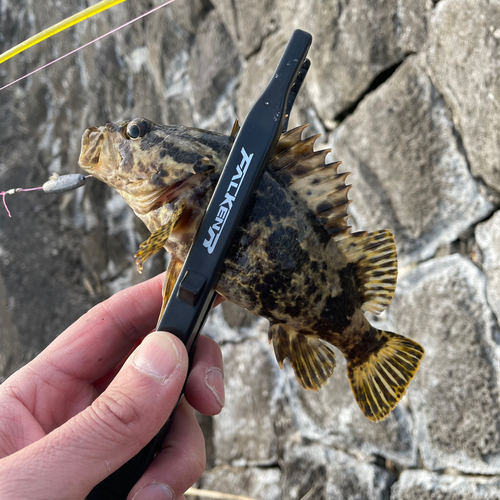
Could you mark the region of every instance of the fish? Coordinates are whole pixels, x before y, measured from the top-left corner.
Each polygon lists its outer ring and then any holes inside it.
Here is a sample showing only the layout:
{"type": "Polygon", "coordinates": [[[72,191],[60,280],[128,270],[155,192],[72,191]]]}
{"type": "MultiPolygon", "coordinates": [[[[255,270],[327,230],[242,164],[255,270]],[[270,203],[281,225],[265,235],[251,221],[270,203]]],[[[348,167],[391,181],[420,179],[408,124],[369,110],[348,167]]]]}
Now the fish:
{"type": "MultiPolygon", "coordinates": [[[[348,223],[351,185],[345,183],[348,173],[338,171],[339,161],[326,163],[328,149],[316,151],[314,146],[318,136],[303,138],[307,124],[282,134],[226,256],[216,291],[227,300],[269,320],[269,339],[280,367],[288,359],[302,388],[316,391],[326,384],[336,365],[335,354],[330,345],[337,347],[346,358],[348,378],[357,404],[366,417],[373,421],[381,421],[391,412],[404,394],[424,355],[424,349],[414,340],[392,332],[377,329],[368,322],[365,312],[379,314],[387,308],[394,295],[397,278],[397,253],[394,237],[389,230],[353,232],[348,223]]],[[[115,189],[152,233],[135,255],[139,271],[147,259],[165,247],[171,256],[163,288],[163,311],[197,232],[239,129],[237,121],[230,135],[177,125],[159,125],[143,117],[87,129],[83,134],[79,164],[85,171],[115,189]]]]}

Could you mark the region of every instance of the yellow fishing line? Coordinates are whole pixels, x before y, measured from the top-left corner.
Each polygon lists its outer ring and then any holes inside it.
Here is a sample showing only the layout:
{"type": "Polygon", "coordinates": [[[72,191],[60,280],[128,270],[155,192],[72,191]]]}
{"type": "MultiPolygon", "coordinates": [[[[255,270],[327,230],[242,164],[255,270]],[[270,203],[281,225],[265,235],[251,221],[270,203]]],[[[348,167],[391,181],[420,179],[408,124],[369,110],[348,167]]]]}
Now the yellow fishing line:
{"type": "Polygon", "coordinates": [[[89,7],[78,13],[44,30],[0,55],[0,64],[29,48],[50,37],[84,20],[127,0],[103,0],[92,6],[89,7]]]}

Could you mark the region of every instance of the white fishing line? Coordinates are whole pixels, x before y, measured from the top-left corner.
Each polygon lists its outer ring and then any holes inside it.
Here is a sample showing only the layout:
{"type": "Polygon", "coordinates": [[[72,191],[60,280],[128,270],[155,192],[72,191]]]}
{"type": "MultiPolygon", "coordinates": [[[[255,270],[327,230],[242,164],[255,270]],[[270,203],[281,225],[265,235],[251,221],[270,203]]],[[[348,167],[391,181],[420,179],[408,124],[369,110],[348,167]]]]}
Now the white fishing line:
{"type": "Polygon", "coordinates": [[[15,80],[0,88],[0,92],[1,91],[12,85],[19,82],[28,77],[69,56],[90,45],[108,36],[146,16],[174,2],[176,0],[168,0],[168,1],[159,6],[158,6],[112,30],[81,46],[48,63],[29,73],[15,80]]]}

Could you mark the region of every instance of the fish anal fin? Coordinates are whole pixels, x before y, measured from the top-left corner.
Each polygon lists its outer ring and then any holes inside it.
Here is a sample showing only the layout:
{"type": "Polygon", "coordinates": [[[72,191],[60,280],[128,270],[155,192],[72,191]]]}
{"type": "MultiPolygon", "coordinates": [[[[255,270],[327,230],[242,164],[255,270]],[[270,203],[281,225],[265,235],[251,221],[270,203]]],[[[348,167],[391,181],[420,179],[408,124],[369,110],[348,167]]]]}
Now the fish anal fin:
{"type": "Polygon", "coordinates": [[[163,285],[162,294],[162,304],[159,316],[158,324],[162,316],[168,301],[174,289],[175,285],[184,263],[179,259],[173,256],[172,256],[169,263],[165,277],[163,285]]]}
{"type": "Polygon", "coordinates": [[[316,336],[311,335],[301,334],[285,324],[275,324],[270,327],[269,334],[269,338],[273,345],[275,354],[279,365],[282,369],[284,359],[288,358],[294,370],[296,376],[301,386],[305,389],[317,391],[324,385],[332,374],[336,364],[334,352],[316,336]]]}
{"type": "Polygon", "coordinates": [[[373,329],[379,342],[378,346],[360,359],[348,360],[347,367],[349,381],[356,400],[360,408],[367,418],[373,421],[379,421],[385,418],[394,408],[404,394],[411,380],[414,376],[424,355],[424,350],[417,342],[397,334],[373,329]]]}
{"type": "Polygon", "coordinates": [[[334,236],[335,242],[349,262],[356,264],[356,274],[360,284],[360,291],[364,299],[362,310],[378,314],[385,310],[391,301],[395,291],[397,276],[397,255],[394,237],[388,229],[374,232],[359,232],[345,235],[334,236]]]}
{"type": "Polygon", "coordinates": [[[299,127],[282,135],[278,144],[275,154],[269,163],[269,167],[278,181],[284,185],[307,206],[330,234],[349,228],[347,221],[349,216],[347,209],[349,202],[348,193],[351,186],[344,184],[349,173],[338,173],[339,161],[325,164],[326,157],[330,149],[315,151],[314,144],[319,136],[314,136],[304,139],[300,138],[305,127],[299,127]]]}

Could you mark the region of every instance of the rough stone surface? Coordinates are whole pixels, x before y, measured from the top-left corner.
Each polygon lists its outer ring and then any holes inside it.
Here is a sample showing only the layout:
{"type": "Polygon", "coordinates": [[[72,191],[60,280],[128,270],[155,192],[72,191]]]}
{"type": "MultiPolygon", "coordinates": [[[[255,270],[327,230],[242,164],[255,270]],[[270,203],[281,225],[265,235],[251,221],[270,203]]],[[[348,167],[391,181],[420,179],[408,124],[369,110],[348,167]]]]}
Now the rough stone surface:
{"type": "Polygon", "coordinates": [[[222,306],[217,308],[210,314],[204,327],[204,333],[211,338],[220,344],[226,343],[238,343],[245,339],[267,339],[267,333],[269,326],[268,321],[262,318],[258,318],[249,312],[234,305],[224,303],[222,306]]]}
{"type": "Polygon", "coordinates": [[[234,329],[235,328],[243,328],[252,326],[256,320],[256,316],[242,308],[230,302],[226,301],[221,306],[223,312],[224,318],[229,326],[234,329]]]}
{"type": "Polygon", "coordinates": [[[293,411],[294,421],[297,430],[306,438],[343,449],[347,449],[366,457],[376,455],[385,457],[403,466],[417,466],[417,444],[413,435],[413,423],[404,400],[388,418],[378,424],[368,421],[361,413],[353,397],[347,377],[345,359],[337,350],[337,366],[333,375],[326,386],[319,392],[303,391],[297,384],[291,367],[287,370],[290,405],[293,411]]]}
{"type": "Polygon", "coordinates": [[[457,254],[423,263],[400,280],[399,292],[393,303],[392,312],[395,330],[404,335],[411,335],[426,347],[426,357],[409,393],[411,407],[415,420],[416,434],[423,463],[427,469],[438,470],[451,467],[467,473],[500,474],[500,410],[498,368],[500,364],[499,329],[487,302],[485,292],[486,282],[484,274],[466,258],[457,254]]]}
{"type": "MultiPolygon", "coordinates": [[[[41,185],[52,172],[75,173],[83,129],[136,116],[228,133],[237,115],[241,120],[267,83],[294,27],[312,32],[311,67],[293,110],[290,126],[310,122],[309,134],[321,133],[350,175],[353,221],[357,229],[390,229],[396,234],[401,276],[393,304],[376,324],[419,340],[428,352],[420,370],[397,409],[381,424],[372,424],[363,417],[351,395],[342,354],[331,380],[318,394],[301,390],[287,361],[280,372],[267,341],[268,324],[228,304],[216,309],[207,322],[205,332],[221,344],[225,359],[227,404],[220,417],[199,417],[207,442],[207,470],[200,487],[267,500],[492,499],[500,498],[500,413],[499,409],[500,219],[499,143],[498,134],[500,3],[492,0],[339,0],[179,0],[175,3],[0,92],[0,190],[41,185]]],[[[94,180],[83,189],[57,197],[30,192],[7,197],[13,218],[0,209],[0,381],[42,350],[50,341],[90,307],[115,292],[158,273],[166,266],[163,254],[149,261],[142,276],[135,272],[133,254],[148,233],[119,196],[94,180]]],[[[0,65],[0,87],[146,11],[148,2],[124,2],[0,65]]],[[[41,6],[30,0],[0,1],[0,52],[89,5],[85,0],[47,1],[41,6]]]]}
{"type": "Polygon", "coordinates": [[[487,296],[489,304],[498,319],[500,316],[500,212],[496,212],[488,221],[477,225],[475,233],[478,246],[481,253],[483,268],[487,277],[487,296]]]}
{"type": "Polygon", "coordinates": [[[500,16],[500,3],[483,0],[466,0],[460,3],[460,9],[455,1],[446,0],[439,2],[432,17],[427,54],[427,58],[433,80],[437,88],[453,111],[453,119],[461,135],[464,147],[467,153],[473,175],[481,178],[496,191],[500,191],[500,143],[498,139],[498,130],[500,126],[500,89],[498,85],[498,75],[500,71],[500,27],[498,23],[500,16]]]}
{"type": "Polygon", "coordinates": [[[214,418],[214,444],[217,464],[234,464],[239,465],[252,464],[267,465],[276,462],[278,457],[277,440],[274,428],[274,417],[276,409],[276,400],[282,385],[280,370],[271,356],[271,350],[260,342],[255,340],[248,340],[241,343],[224,345],[222,349],[225,367],[225,384],[227,389],[226,404],[223,412],[214,418]]]}
{"type": "MultiPolygon", "coordinates": [[[[281,471],[278,467],[262,468],[252,467],[239,467],[221,466],[213,469],[205,474],[201,482],[202,489],[235,495],[244,495],[251,498],[270,500],[279,500],[282,498],[280,485],[281,471]]],[[[201,500],[207,498],[203,496],[195,497],[201,500]]]]}
{"type": "Polygon", "coordinates": [[[194,103],[196,111],[202,118],[206,118],[215,112],[218,99],[227,92],[232,82],[234,86],[236,76],[239,72],[240,65],[239,56],[230,37],[216,12],[212,11],[200,26],[197,35],[197,43],[193,45],[189,55],[188,70],[193,87],[194,103]]]}
{"type": "Polygon", "coordinates": [[[332,134],[332,155],[335,160],[342,159],[346,171],[353,172],[348,181],[353,185],[351,197],[354,201],[351,208],[358,230],[388,228],[395,234],[400,262],[406,264],[410,260],[426,259],[433,255],[439,246],[455,240],[473,224],[486,216],[493,207],[480,195],[478,187],[468,169],[467,160],[461,149],[455,133],[449,110],[415,57],[409,57],[386,83],[364,99],[354,114],[345,120],[332,134]]]}
{"type": "Polygon", "coordinates": [[[365,498],[382,500],[387,498],[390,486],[394,479],[391,473],[373,464],[359,461],[340,451],[328,449],[318,445],[310,446],[300,446],[294,446],[285,452],[283,459],[284,464],[284,488],[290,500],[297,500],[307,498],[313,498],[317,500],[360,500],[365,498]]]}
{"type": "Polygon", "coordinates": [[[405,471],[401,475],[398,481],[393,487],[391,493],[391,500],[498,500],[500,493],[500,481],[498,478],[474,477],[459,477],[451,475],[443,475],[432,473],[425,471],[405,471]]]}
{"type": "Polygon", "coordinates": [[[308,76],[308,94],[322,119],[332,120],[355,103],[370,86],[376,77],[402,60],[405,55],[418,50],[425,41],[427,17],[433,3],[427,0],[416,2],[404,2],[379,0],[373,1],[364,0],[332,2],[327,0],[280,0],[278,3],[284,31],[288,37],[293,28],[300,28],[312,33],[315,41],[310,52],[310,58],[315,61],[308,76]]]}
{"type": "Polygon", "coordinates": [[[243,0],[222,0],[214,3],[218,13],[222,19],[232,37],[236,42],[240,52],[246,58],[260,50],[263,40],[278,29],[279,15],[276,6],[276,0],[256,0],[252,2],[248,2],[243,0]],[[254,15],[258,12],[264,15],[254,15]]]}

